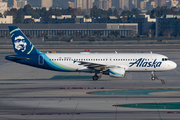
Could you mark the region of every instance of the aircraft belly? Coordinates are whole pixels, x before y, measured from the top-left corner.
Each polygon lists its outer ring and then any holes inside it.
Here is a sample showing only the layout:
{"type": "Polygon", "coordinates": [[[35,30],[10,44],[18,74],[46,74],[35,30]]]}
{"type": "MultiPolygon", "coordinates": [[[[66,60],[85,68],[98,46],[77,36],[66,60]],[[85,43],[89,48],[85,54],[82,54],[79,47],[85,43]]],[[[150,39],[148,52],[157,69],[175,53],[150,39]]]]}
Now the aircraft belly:
{"type": "Polygon", "coordinates": [[[152,68],[146,67],[129,67],[127,71],[162,71],[162,68],[158,68],[150,67],[152,68]]]}
{"type": "Polygon", "coordinates": [[[59,66],[64,69],[63,71],[69,70],[70,71],[76,71],[77,67],[77,65],[71,64],[60,62],[59,63],[58,61],[57,66],[59,66]]]}

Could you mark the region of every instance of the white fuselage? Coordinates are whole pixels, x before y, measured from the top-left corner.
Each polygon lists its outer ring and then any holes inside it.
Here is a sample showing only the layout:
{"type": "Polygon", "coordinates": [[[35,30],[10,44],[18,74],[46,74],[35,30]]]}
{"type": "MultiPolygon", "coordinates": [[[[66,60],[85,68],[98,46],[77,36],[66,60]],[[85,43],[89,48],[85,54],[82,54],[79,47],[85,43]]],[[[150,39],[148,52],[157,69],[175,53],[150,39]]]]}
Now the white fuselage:
{"type": "Polygon", "coordinates": [[[153,80],[158,77],[155,77],[154,71],[160,71],[171,70],[177,67],[176,63],[168,59],[166,56],[158,54],[148,53],[93,53],[86,52],[78,53],[45,53],[41,52],[34,47],[34,46],[22,32],[17,26],[9,26],[10,35],[11,37],[15,53],[15,55],[10,55],[5,57],[5,59],[22,64],[23,64],[44,69],[51,70],[69,72],[88,72],[95,73],[94,77],[93,75],[93,80],[97,80],[101,78],[101,74],[108,75],[112,77],[120,78],[125,76],[126,71],[151,71],[152,77],[151,79],[153,80]]]}
{"type": "Polygon", "coordinates": [[[125,71],[160,71],[171,70],[177,67],[177,64],[174,62],[170,60],[165,56],[160,54],[146,53],[95,53],[84,52],[80,53],[47,53],[46,55],[49,59],[50,60],[57,64],[73,71],[84,71],[88,68],[86,66],[82,65],[79,64],[78,61],[82,61],[92,63],[100,64],[110,66],[117,66],[125,68],[125,71]]]}

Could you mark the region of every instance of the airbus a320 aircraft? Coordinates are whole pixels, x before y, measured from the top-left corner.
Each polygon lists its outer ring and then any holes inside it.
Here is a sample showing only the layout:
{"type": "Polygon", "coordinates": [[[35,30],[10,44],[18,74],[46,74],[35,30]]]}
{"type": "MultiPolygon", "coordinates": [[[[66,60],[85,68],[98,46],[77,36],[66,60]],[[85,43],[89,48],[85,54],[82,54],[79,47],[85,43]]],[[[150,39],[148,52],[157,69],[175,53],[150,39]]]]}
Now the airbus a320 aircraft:
{"type": "Polygon", "coordinates": [[[126,71],[150,71],[152,75],[152,80],[155,80],[157,78],[154,73],[156,71],[163,71],[175,69],[177,67],[176,63],[170,60],[165,56],[160,54],[148,53],[93,53],[86,52],[78,53],[45,53],[38,51],[17,26],[9,26],[9,29],[15,53],[15,55],[6,56],[5,59],[15,62],[44,69],[59,71],[66,72],[85,72],[94,73],[93,80],[99,80],[102,74],[111,76],[112,77],[118,77],[116,78],[124,77],[126,71]]]}

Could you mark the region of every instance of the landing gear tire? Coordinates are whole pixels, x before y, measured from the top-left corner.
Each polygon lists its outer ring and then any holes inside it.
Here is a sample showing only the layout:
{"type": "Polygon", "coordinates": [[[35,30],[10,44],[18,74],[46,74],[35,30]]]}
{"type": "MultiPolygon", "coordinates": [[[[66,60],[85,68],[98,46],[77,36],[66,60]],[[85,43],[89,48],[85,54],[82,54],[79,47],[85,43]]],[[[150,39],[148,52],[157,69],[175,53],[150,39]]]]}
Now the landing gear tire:
{"type": "Polygon", "coordinates": [[[150,78],[152,79],[150,80],[153,80],[154,82],[155,78],[154,76],[150,78]]]}
{"type": "Polygon", "coordinates": [[[97,75],[93,76],[92,80],[93,79],[95,81],[97,81],[99,77],[97,75]]]}

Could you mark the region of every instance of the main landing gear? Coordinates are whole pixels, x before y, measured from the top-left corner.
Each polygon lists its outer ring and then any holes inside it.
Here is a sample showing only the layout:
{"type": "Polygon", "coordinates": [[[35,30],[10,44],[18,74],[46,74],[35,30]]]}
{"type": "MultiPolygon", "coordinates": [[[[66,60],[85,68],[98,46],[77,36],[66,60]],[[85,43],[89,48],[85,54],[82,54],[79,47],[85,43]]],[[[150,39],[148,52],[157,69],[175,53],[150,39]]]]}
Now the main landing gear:
{"type": "Polygon", "coordinates": [[[153,81],[157,79],[157,80],[161,80],[161,81],[164,85],[165,83],[163,79],[159,79],[155,74],[153,70],[151,73],[151,78],[153,81]]]}
{"type": "Polygon", "coordinates": [[[95,82],[96,81],[102,77],[102,75],[99,75],[99,77],[96,73],[92,78],[95,82]]]}

